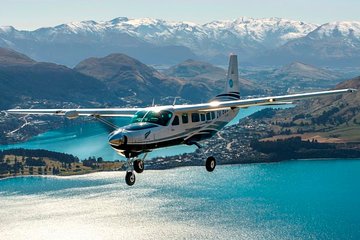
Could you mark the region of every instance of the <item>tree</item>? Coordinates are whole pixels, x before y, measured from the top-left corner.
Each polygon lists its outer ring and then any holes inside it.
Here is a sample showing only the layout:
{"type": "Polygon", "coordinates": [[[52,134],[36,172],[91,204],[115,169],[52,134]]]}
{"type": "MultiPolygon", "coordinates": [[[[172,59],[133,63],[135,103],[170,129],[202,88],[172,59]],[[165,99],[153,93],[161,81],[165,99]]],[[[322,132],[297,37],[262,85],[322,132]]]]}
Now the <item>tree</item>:
{"type": "Polygon", "coordinates": [[[25,164],[28,166],[45,166],[46,164],[43,160],[39,159],[38,160],[31,157],[25,159],[25,164]]]}
{"type": "Polygon", "coordinates": [[[60,173],[60,172],[59,168],[53,167],[52,172],[53,175],[56,175],[60,173]]]}
{"type": "Polygon", "coordinates": [[[8,174],[10,170],[10,166],[6,163],[1,163],[0,166],[0,174],[8,174]]]}

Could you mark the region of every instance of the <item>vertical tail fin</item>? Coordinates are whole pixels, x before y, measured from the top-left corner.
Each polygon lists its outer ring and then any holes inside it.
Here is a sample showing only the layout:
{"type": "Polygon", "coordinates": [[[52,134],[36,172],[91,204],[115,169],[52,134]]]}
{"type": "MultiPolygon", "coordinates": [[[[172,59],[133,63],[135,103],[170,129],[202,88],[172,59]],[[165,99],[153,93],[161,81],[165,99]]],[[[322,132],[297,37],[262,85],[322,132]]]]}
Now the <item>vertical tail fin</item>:
{"type": "Polygon", "coordinates": [[[225,92],[222,94],[216,96],[215,100],[227,101],[240,99],[238,70],[238,66],[237,55],[230,55],[229,65],[228,70],[225,88],[225,92]]]}

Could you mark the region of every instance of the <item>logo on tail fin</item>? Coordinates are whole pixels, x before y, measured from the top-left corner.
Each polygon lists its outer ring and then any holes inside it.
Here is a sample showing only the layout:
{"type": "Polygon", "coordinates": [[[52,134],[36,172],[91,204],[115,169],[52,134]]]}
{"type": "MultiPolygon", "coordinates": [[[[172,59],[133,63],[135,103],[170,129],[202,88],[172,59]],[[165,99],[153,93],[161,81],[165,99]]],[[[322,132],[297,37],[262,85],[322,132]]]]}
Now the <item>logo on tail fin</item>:
{"type": "Polygon", "coordinates": [[[233,88],[233,83],[234,85],[232,78],[231,80],[230,78],[229,83],[230,88],[233,88]]]}

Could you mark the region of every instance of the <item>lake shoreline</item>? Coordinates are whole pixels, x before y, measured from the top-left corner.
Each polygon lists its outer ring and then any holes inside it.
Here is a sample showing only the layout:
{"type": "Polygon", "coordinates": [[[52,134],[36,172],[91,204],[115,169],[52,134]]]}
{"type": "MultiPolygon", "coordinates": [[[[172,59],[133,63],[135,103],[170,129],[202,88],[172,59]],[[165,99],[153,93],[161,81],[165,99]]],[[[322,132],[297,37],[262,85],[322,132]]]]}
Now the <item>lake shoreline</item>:
{"type": "MultiPolygon", "coordinates": [[[[123,169],[119,169],[117,170],[96,170],[88,172],[69,174],[54,175],[50,174],[44,175],[34,174],[32,175],[28,174],[24,175],[0,176],[0,181],[3,180],[14,178],[38,177],[42,177],[47,178],[47,177],[56,178],[62,178],[62,179],[67,177],[82,176],[99,173],[121,172],[125,172],[127,170],[123,169]]],[[[310,161],[308,162],[315,161],[360,161],[360,158],[308,158],[306,159],[291,159],[275,161],[267,162],[248,162],[234,163],[230,163],[218,164],[218,166],[240,165],[261,164],[271,164],[284,162],[305,161],[310,161]]],[[[167,168],[154,168],[146,169],[146,163],[145,165],[145,171],[161,171],[175,169],[179,168],[196,167],[201,167],[204,165],[198,165],[200,164],[194,165],[170,166],[167,168]]]]}

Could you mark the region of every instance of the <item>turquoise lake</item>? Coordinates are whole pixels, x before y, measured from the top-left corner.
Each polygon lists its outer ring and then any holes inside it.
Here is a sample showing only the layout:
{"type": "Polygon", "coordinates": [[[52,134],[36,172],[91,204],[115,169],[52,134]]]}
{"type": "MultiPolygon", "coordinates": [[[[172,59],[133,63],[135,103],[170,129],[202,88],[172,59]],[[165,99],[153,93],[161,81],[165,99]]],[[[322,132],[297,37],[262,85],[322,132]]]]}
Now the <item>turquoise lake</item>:
{"type": "Polygon", "coordinates": [[[128,187],[124,182],[124,172],[108,172],[68,177],[19,177],[0,180],[0,240],[86,239],[245,239],[360,239],[360,160],[289,161],[278,163],[218,166],[213,173],[207,173],[203,167],[190,167],[159,171],[147,171],[137,175],[137,183],[132,187],[128,187]]]}
{"type": "MultiPolygon", "coordinates": [[[[85,122],[84,123],[76,126],[66,127],[41,134],[23,143],[8,145],[0,145],[0,150],[12,148],[43,149],[54,151],[63,152],[75,155],[82,159],[88,158],[90,156],[102,157],[106,160],[124,159],[116,153],[108,144],[108,134],[100,122],[85,122]]],[[[179,154],[187,152],[192,152],[197,148],[194,146],[181,145],[179,146],[171,147],[157,150],[149,154],[149,157],[162,156],[167,156],[179,154]]],[[[231,122],[229,124],[237,123],[242,118],[267,107],[252,107],[247,109],[241,109],[237,117],[231,122]]],[[[120,126],[127,125],[130,121],[129,117],[116,120],[117,125],[120,126]]],[[[281,108],[287,108],[293,105],[289,105],[287,106],[281,106],[281,108]]]]}

